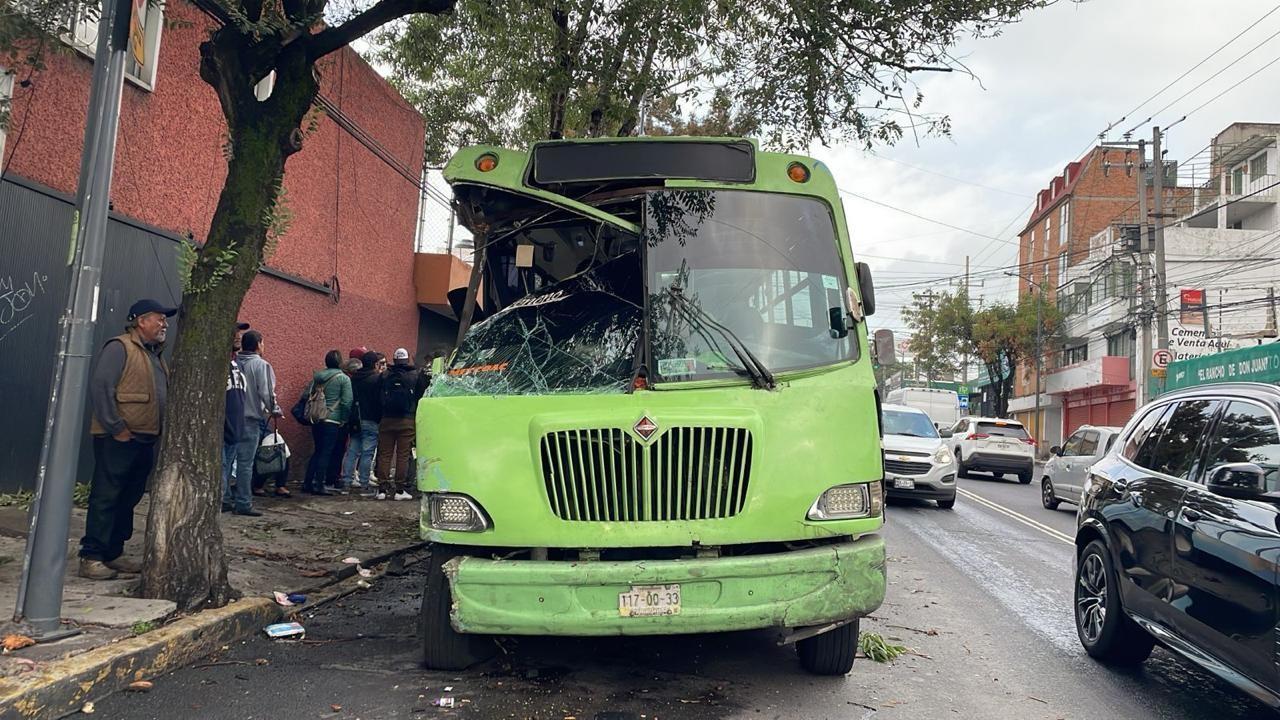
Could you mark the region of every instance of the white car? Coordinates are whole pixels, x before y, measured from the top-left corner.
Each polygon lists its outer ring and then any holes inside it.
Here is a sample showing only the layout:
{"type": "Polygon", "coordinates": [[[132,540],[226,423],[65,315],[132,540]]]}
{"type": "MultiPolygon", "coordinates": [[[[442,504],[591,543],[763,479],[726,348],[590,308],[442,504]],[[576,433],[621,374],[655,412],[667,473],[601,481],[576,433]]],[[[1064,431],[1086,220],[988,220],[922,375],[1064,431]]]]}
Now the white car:
{"type": "Polygon", "coordinates": [[[1062,447],[1053,446],[1050,451],[1050,457],[1045,466],[1042,479],[1042,503],[1045,508],[1054,509],[1063,501],[1078,504],[1089,468],[1103,457],[1110,449],[1122,428],[1117,427],[1083,425],[1069,437],[1062,447]]]}
{"type": "Polygon", "coordinates": [[[1035,441],[1031,438],[1022,424],[1014,420],[995,418],[967,417],[961,419],[952,430],[951,444],[957,465],[957,476],[964,477],[969,471],[983,471],[992,473],[997,478],[1004,474],[1015,474],[1021,484],[1028,484],[1033,480],[1035,455],[1035,441]]]}
{"type": "Polygon", "coordinates": [[[935,500],[940,508],[947,509],[954,507],[956,496],[955,465],[950,451],[936,430],[929,416],[921,410],[901,405],[885,404],[881,410],[884,435],[882,440],[886,495],[893,497],[907,497],[935,500]]]}

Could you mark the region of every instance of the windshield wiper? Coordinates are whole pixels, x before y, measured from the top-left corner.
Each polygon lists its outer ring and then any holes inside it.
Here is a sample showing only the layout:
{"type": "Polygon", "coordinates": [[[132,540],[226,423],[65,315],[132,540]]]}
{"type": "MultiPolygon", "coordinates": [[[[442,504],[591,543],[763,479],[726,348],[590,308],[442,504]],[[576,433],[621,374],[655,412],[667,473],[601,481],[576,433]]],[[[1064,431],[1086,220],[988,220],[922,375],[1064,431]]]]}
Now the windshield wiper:
{"type": "Polygon", "coordinates": [[[732,330],[717,321],[699,306],[688,300],[678,285],[673,284],[666,287],[667,294],[673,299],[673,305],[684,311],[687,320],[692,324],[717,331],[728,343],[742,365],[744,370],[750,377],[755,385],[763,389],[771,390],[776,387],[776,381],[772,373],[732,330]]]}

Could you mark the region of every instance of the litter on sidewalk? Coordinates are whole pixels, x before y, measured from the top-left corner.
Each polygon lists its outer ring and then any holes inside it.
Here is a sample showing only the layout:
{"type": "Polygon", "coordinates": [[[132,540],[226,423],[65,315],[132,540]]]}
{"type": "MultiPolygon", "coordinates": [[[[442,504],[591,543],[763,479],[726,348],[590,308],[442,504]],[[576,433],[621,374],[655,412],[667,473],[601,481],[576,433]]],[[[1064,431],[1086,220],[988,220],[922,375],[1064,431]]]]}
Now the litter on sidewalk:
{"type": "Polygon", "coordinates": [[[299,622],[290,622],[286,623],[278,623],[267,626],[263,631],[271,638],[276,639],[290,637],[305,638],[305,629],[299,622]]]}

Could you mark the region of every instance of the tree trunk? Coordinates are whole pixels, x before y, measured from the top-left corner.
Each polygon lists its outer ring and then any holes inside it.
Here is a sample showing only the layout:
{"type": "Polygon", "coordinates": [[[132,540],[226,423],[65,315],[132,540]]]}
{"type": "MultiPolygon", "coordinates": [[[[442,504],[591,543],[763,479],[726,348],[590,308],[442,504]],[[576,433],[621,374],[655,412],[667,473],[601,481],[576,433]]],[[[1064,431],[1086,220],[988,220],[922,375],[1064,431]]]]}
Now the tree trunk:
{"type": "MultiPolygon", "coordinates": [[[[639,120],[640,106],[650,88],[652,66],[659,38],[660,26],[655,23],[651,30],[644,56],[639,69],[624,118],[620,124],[618,132],[618,136],[630,136],[636,131],[639,120]]],[[[642,134],[646,128],[640,127],[639,130],[642,134]]]]}
{"type": "Polygon", "coordinates": [[[144,597],[170,599],[186,612],[225,604],[232,597],[219,522],[221,495],[221,444],[226,382],[233,329],[243,298],[261,266],[263,249],[283,178],[285,160],[301,147],[300,123],[319,90],[312,66],[301,46],[280,53],[274,95],[260,104],[252,94],[256,70],[241,63],[248,40],[226,25],[202,46],[201,76],[217,89],[227,122],[231,148],[227,176],[205,241],[184,292],[173,360],[164,430],[152,484],[141,592],[144,597]]]}

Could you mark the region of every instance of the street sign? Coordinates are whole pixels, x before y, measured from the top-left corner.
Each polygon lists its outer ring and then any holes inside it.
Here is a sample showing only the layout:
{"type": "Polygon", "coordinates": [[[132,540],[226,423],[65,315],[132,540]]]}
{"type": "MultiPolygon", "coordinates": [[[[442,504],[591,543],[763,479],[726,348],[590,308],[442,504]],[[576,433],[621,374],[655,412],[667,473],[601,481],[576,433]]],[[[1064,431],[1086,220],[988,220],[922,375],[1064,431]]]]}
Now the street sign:
{"type": "Polygon", "coordinates": [[[1152,356],[1152,364],[1153,368],[1162,370],[1168,367],[1169,363],[1173,361],[1173,353],[1166,349],[1156,349],[1152,356]]]}
{"type": "Polygon", "coordinates": [[[967,395],[959,395],[959,409],[967,409],[969,406],[969,399],[967,395]]]}
{"type": "Polygon", "coordinates": [[[1167,368],[1161,367],[1157,368],[1152,368],[1151,373],[1152,377],[1157,378],[1164,379],[1167,375],[1167,368]]]}

